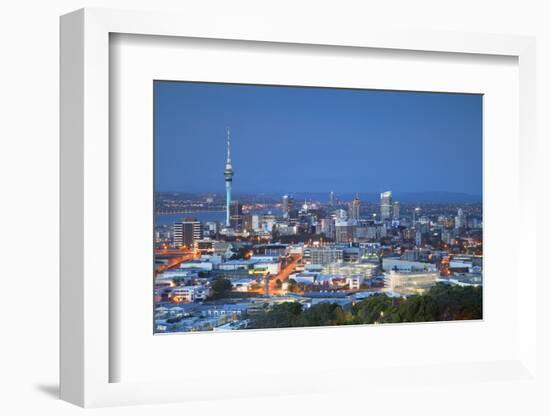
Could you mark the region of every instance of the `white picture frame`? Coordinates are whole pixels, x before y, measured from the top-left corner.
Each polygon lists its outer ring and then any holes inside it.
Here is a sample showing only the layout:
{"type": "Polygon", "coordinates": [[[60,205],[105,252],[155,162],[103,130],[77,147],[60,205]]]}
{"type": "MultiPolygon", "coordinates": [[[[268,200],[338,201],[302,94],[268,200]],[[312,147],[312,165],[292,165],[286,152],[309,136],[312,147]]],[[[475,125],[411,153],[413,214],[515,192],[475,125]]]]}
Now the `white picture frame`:
{"type": "MultiPolygon", "coordinates": [[[[240,382],[230,388],[219,382],[206,392],[200,375],[192,376],[194,388],[184,378],[179,382],[113,382],[110,368],[119,357],[111,347],[110,312],[114,308],[109,279],[112,265],[109,256],[111,218],[110,173],[114,169],[110,155],[110,81],[109,68],[110,34],[121,34],[260,42],[396,50],[426,51],[444,54],[500,55],[518,58],[519,86],[520,188],[518,201],[520,216],[519,246],[515,248],[519,261],[531,259],[524,270],[526,282],[517,292],[519,328],[517,354],[506,360],[458,364],[452,361],[408,367],[371,369],[363,376],[369,383],[387,385],[396,377],[404,379],[405,384],[443,382],[446,374],[470,382],[499,379],[537,382],[536,339],[537,321],[525,318],[536,315],[535,289],[538,276],[531,253],[526,250],[525,241],[535,241],[535,228],[520,225],[528,220],[529,206],[535,203],[535,42],[533,38],[503,35],[384,31],[376,29],[340,31],[336,32],[314,26],[306,32],[299,28],[281,28],[276,24],[271,25],[219,20],[208,23],[193,16],[173,14],[95,9],[83,9],[61,17],[61,340],[61,398],[82,407],[192,400],[201,398],[270,395],[269,386],[282,383],[286,373],[269,374],[270,382],[265,384],[240,382]]],[[[277,394],[310,393],[322,387],[313,374],[291,382],[287,380],[277,394]]],[[[354,382],[350,370],[343,367],[331,370],[332,377],[349,381],[337,383],[333,389],[348,389],[354,382]]]]}

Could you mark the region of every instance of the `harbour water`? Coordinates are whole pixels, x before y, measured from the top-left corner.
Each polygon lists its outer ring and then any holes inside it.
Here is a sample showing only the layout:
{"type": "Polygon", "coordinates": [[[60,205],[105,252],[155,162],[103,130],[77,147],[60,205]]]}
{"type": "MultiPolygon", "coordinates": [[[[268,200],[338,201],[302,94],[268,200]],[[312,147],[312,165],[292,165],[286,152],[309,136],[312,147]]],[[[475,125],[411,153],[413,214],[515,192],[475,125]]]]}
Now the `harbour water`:
{"type": "MultiPolygon", "coordinates": [[[[197,211],[193,212],[176,214],[156,214],[155,219],[155,225],[170,225],[187,218],[196,219],[202,223],[209,222],[224,222],[226,213],[223,211],[197,211]]],[[[278,216],[282,215],[282,210],[274,209],[270,210],[254,211],[250,214],[257,215],[263,215],[269,212],[278,216]]]]}

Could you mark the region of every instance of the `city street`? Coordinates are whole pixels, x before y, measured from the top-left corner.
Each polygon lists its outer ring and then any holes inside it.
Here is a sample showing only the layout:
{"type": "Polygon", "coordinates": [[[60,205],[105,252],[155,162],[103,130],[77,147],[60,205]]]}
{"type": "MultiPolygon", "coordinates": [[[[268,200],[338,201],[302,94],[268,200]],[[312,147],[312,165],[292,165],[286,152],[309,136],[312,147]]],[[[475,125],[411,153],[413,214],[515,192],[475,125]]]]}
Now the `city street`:
{"type": "Polygon", "coordinates": [[[269,295],[280,295],[282,292],[281,288],[277,288],[277,280],[279,280],[283,283],[288,280],[290,274],[292,274],[300,261],[301,261],[302,257],[301,255],[292,256],[292,260],[283,268],[281,270],[277,275],[271,277],[269,283],[269,295]]]}

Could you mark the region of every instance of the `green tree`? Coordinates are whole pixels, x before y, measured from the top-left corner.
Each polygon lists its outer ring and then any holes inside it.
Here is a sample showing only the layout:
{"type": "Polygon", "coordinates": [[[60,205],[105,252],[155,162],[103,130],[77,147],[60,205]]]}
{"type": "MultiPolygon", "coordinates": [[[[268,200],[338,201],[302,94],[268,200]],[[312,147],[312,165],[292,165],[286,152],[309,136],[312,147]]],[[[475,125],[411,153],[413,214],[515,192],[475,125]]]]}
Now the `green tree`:
{"type": "Polygon", "coordinates": [[[271,310],[261,313],[257,316],[249,327],[256,328],[276,328],[296,326],[297,319],[302,312],[302,305],[297,302],[286,302],[272,306],[271,310]]]}
{"type": "Polygon", "coordinates": [[[315,326],[338,325],[349,323],[351,323],[351,315],[349,318],[340,306],[334,303],[322,302],[309,308],[303,312],[297,321],[298,326],[315,326]]]}
{"type": "Polygon", "coordinates": [[[461,320],[482,319],[482,287],[464,287],[442,284],[440,283],[433,287],[425,295],[431,297],[436,304],[438,309],[438,315],[437,320],[461,320]]]}
{"type": "Polygon", "coordinates": [[[398,322],[429,322],[438,320],[439,314],[437,304],[431,296],[412,296],[398,308],[398,322]]]}
{"type": "Polygon", "coordinates": [[[385,295],[381,294],[382,295],[373,295],[360,302],[357,303],[353,306],[352,311],[354,318],[354,323],[367,324],[372,324],[376,322],[386,321],[390,320],[390,316],[395,316],[397,311],[396,310],[393,299],[385,295]]]}
{"type": "Polygon", "coordinates": [[[392,298],[382,294],[373,295],[353,305],[350,311],[346,310],[334,303],[323,302],[304,310],[299,302],[287,302],[265,309],[256,316],[251,325],[256,328],[269,328],[359,324],[414,322],[428,322],[433,321],[482,319],[482,287],[463,287],[444,284],[437,284],[422,295],[409,296],[408,298],[392,298]]]}
{"type": "Polygon", "coordinates": [[[288,291],[293,292],[297,292],[299,289],[299,287],[295,279],[291,278],[287,280],[288,284],[288,291]]]}
{"type": "Polygon", "coordinates": [[[219,298],[223,297],[226,293],[230,291],[232,287],[231,281],[225,278],[217,278],[212,281],[212,297],[215,298],[219,298]]]}

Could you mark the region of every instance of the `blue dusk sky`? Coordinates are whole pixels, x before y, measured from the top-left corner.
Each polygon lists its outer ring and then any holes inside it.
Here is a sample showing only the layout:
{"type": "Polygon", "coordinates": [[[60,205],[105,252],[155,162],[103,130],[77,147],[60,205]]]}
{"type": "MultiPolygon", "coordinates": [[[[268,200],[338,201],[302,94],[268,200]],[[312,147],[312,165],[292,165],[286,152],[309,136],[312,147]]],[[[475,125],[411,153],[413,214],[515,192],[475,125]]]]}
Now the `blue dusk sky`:
{"type": "Polygon", "coordinates": [[[465,193],[478,196],[482,194],[482,95],[315,88],[154,81],[155,110],[155,191],[194,192],[224,192],[223,172],[226,154],[226,126],[232,130],[233,193],[352,192],[378,192],[388,190],[396,192],[450,192],[465,193]]]}

